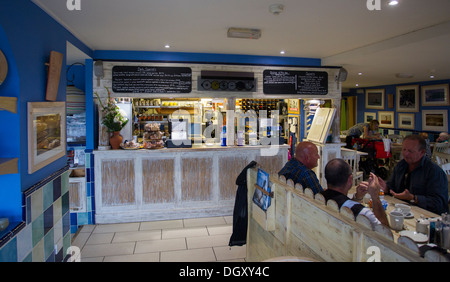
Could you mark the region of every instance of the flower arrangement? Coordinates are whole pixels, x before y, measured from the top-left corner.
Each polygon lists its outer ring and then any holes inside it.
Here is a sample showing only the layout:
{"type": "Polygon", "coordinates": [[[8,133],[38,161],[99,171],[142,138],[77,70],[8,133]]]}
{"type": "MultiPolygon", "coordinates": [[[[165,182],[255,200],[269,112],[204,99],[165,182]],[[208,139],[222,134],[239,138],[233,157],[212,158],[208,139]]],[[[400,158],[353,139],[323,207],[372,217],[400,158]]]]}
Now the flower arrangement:
{"type": "Polygon", "coordinates": [[[102,124],[105,125],[108,131],[112,132],[119,131],[127,124],[128,120],[124,115],[124,113],[121,113],[120,108],[115,105],[114,99],[111,98],[109,89],[106,87],[104,88],[107,90],[108,96],[106,103],[106,105],[103,105],[100,98],[96,92],[94,92],[98,99],[101,107],[102,107],[102,111],[103,115],[102,124]]]}

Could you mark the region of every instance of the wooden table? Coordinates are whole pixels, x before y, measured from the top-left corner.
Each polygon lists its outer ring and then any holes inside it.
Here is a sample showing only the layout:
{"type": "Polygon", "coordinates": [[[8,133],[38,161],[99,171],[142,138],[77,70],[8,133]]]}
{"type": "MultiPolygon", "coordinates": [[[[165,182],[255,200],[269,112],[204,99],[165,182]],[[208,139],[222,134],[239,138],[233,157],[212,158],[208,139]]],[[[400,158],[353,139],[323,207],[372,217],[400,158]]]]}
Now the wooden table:
{"type": "MultiPolygon", "coordinates": [[[[416,221],[422,216],[425,218],[432,218],[441,216],[404,201],[389,195],[385,195],[384,198],[388,203],[386,211],[387,216],[390,221],[389,214],[390,212],[395,209],[395,204],[403,204],[407,205],[411,207],[411,212],[414,217],[410,218],[404,218],[404,230],[398,231],[391,229],[392,233],[393,233],[395,242],[396,242],[400,236],[401,231],[405,230],[416,231],[416,221]]],[[[349,198],[352,198],[352,196],[356,191],[356,187],[352,187],[348,194],[349,198]]]]}

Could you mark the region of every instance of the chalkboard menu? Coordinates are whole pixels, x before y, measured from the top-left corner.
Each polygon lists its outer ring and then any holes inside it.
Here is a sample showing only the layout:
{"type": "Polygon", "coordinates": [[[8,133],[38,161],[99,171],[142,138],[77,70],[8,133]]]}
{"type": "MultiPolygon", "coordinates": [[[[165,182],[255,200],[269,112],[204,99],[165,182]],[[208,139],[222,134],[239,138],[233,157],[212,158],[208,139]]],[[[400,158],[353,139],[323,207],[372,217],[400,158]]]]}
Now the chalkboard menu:
{"type": "Polygon", "coordinates": [[[263,90],[264,94],[290,94],[313,95],[326,95],[328,92],[328,73],[321,71],[297,71],[275,70],[264,70],[263,75],[263,90]]]}
{"type": "Polygon", "coordinates": [[[112,70],[112,87],[114,92],[119,93],[190,93],[192,89],[192,72],[190,68],[186,67],[163,67],[141,66],[114,66],[112,70]]]}

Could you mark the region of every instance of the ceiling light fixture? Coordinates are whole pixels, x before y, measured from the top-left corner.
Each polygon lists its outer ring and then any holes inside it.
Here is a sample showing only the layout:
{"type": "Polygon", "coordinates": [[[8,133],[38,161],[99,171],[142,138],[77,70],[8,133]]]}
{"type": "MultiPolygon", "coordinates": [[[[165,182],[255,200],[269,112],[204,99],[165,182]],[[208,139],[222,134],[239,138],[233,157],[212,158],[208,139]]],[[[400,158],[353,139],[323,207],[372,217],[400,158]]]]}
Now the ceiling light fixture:
{"type": "Polygon", "coordinates": [[[274,15],[279,15],[284,9],[284,5],[280,4],[273,4],[269,6],[269,11],[274,15]]]}
{"type": "Polygon", "coordinates": [[[170,47],[170,45],[166,44],[164,47],[167,49],[171,48],[170,47]]]}
{"type": "Polygon", "coordinates": [[[227,36],[230,38],[236,38],[255,39],[259,39],[261,36],[261,31],[260,29],[242,28],[238,28],[232,27],[228,29],[227,36]]]}
{"type": "Polygon", "coordinates": [[[393,6],[398,5],[399,2],[394,0],[392,0],[388,2],[388,5],[393,6]]]}
{"type": "Polygon", "coordinates": [[[280,54],[284,55],[285,53],[285,51],[283,50],[279,52],[281,53],[280,54]]]}

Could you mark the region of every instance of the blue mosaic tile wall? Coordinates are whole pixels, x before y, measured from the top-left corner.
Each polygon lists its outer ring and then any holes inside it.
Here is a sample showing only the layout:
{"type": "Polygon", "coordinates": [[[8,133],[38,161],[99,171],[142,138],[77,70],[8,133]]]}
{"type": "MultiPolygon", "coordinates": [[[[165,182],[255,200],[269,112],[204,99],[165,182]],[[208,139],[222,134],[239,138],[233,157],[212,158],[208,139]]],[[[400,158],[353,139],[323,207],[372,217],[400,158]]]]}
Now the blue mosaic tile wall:
{"type": "Polygon", "coordinates": [[[0,234],[0,262],[60,262],[64,260],[67,250],[71,244],[69,201],[69,172],[66,167],[38,183],[27,190],[23,194],[23,223],[19,224],[20,228],[8,232],[8,234],[0,234]]]}

